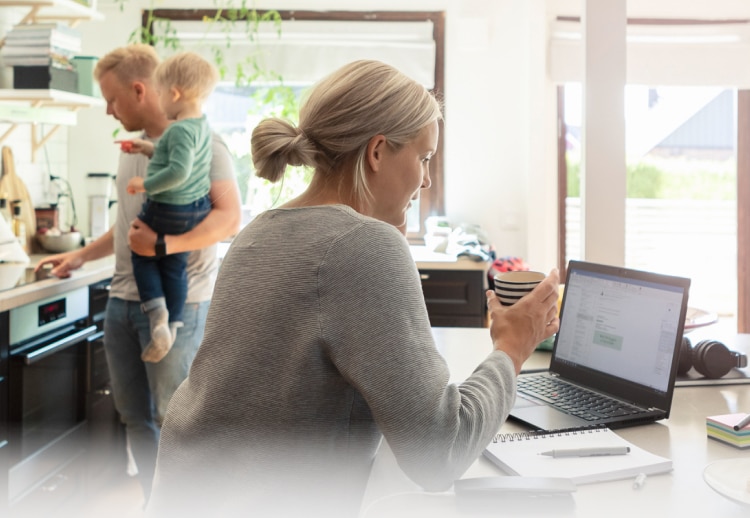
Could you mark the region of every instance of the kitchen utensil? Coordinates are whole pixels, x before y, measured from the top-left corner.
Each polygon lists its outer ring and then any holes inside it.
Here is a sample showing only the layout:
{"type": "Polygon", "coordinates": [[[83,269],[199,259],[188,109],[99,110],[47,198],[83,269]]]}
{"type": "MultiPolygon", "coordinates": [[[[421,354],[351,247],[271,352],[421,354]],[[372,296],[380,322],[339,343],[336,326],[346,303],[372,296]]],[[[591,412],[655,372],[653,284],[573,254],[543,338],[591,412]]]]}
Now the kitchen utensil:
{"type": "Polygon", "coordinates": [[[34,208],[28,191],[23,181],[16,174],[13,156],[11,148],[7,146],[3,146],[2,151],[2,177],[0,177],[0,196],[7,194],[7,199],[11,202],[15,200],[19,200],[18,204],[21,208],[21,217],[25,225],[27,238],[26,250],[32,250],[32,241],[36,226],[36,220],[34,208]]]}
{"type": "Polygon", "coordinates": [[[77,231],[73,231],[60,234],[52,234],[49,232],[41,234],[37,234],[37,238],[44,249],[49,252],[58,253],[70,251],[79,248],[81,245],[81,233],[77,231]]]}

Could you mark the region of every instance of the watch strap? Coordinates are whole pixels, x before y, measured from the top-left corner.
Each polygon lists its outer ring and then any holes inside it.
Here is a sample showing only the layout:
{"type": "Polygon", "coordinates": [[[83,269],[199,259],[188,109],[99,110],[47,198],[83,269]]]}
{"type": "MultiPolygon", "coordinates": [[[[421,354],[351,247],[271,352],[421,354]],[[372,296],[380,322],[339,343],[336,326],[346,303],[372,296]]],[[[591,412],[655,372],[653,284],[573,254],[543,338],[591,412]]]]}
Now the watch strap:
{"type": "Polygon", "coordinates": [[[156,257],[162,257],[167,255],[166,248],[165,237],[163,233],[158,233],[157,238],[155,244],[155,253],[156,257]]]}

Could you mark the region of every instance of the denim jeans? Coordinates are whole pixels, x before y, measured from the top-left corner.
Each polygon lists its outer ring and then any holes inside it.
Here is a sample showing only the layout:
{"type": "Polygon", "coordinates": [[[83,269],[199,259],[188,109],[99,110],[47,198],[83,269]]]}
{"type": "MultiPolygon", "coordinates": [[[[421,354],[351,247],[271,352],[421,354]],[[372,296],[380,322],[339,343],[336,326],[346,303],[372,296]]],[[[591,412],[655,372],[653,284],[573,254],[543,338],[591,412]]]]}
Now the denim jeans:
{"type": "MultiPolygon", "coordinates": [[[[160,297],[165,297],[170,322],[183,322],[182,314],[187,294],[187,280],[186,269],[189,252],[159,257],[146,257],[132,253],[133,272],[142,303],[160,297]]],[[[147,200],[143,205],[139,218],[156,232],[166,234],[181,234],[194,228],[211,210],[210,198],[206,196],[192,203],[184,205],[172,205],[147,200]]]]}
{"type": "Polygon", "coordinates": [[[179,328],[175,342],[168,354],[158,363],[143,362],[140,355],[150,340],[149,319],[141,310],[139,302],[110,298],[107,305],[104,327],[104,343],[112,384],[115,405],[125,425],[132,452],[138,468],[140,482],[143,488],[145,499],[149,497],[154,474],[160,429],[170,399],[177,388],[187,376],[190,366],[202,340],[209,301],[186,305],[184,313],[184,327],[179,328]]]}

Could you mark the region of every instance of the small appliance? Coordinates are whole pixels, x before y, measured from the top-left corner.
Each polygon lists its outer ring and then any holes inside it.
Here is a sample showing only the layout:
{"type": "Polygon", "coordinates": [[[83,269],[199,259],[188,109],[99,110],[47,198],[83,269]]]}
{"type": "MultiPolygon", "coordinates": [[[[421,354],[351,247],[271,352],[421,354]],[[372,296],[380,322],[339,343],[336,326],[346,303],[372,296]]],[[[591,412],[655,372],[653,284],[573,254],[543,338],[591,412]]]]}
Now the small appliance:
{"type": "Polygon", "coordinates": [[[111,198],[112,187],[114,176],[105,172],[92,172],[87,175],[89,186],[89,210],[90,236],[94,239],[98,238],[109,229],[109,209],[114,202],[111,198]]]}

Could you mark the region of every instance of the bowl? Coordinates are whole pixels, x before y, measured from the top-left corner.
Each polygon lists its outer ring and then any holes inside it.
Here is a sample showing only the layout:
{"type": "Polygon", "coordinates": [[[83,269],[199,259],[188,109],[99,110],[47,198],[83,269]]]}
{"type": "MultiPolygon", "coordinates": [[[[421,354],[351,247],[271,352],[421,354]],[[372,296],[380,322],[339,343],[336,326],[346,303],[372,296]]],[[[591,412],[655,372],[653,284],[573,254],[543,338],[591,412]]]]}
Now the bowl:
{"type": "Polygon", "coordinates": [[[21,277],[25,272],[28,267],[28,263],[22,263],[0,263],[0,290],[9,289],[15,287],[21,277]]]}
{"type": "Polygon", "coordinates": [[[40,244],[46,251],[56,253],[66,252],[74,250],[80,247],[82,238],[81,233],[76,231],[54,235],[49,233],[41,234],[37,234],[37,238],[40,244]]]}

